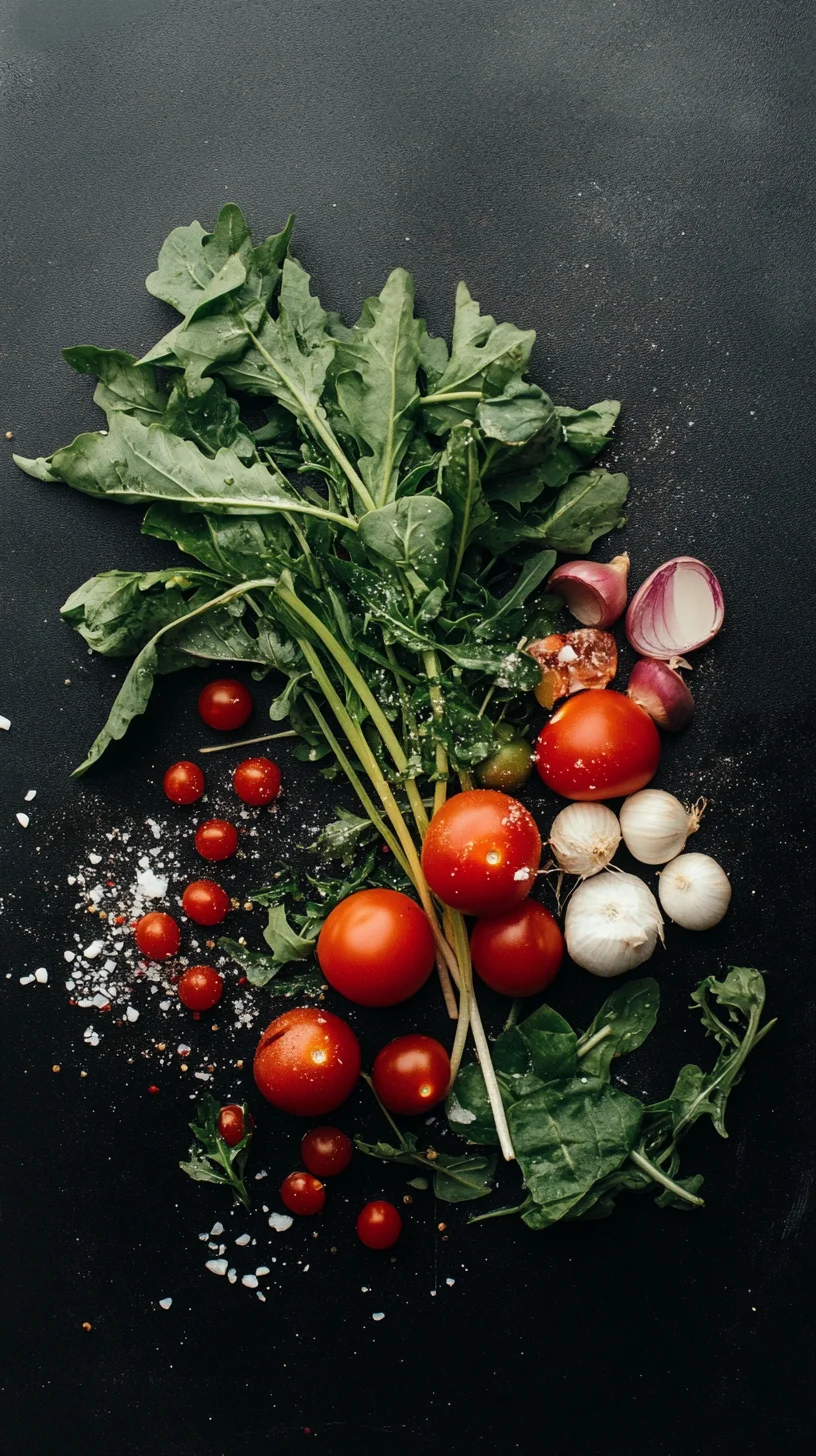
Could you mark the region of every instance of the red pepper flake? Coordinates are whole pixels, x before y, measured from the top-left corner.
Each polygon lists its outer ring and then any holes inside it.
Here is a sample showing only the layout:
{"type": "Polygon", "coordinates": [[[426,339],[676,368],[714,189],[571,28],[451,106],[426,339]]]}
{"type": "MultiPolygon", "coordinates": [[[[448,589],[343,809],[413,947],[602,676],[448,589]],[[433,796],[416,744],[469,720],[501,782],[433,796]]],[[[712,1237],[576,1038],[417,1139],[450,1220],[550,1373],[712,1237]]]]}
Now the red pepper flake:
{"type": "Polygon", "coordinates": [[[72,997],[69,998],[69,1002],[68,1004],[72,1006],[76,1006],[77,1003],[76,998],[72,997]]]}
{"type": "Polygon", "coordinates": [[[238,984],[243,985],[247,983],[247,979],[244,975],[238,978],[238,984]]]}
{"type": "Polygon", "coordinates": [[[147,1090],[149,1094],[154,1095],[159,1094],[159,1087],[155,1085],[150,1085],[147,1090]]]}
{"type": "Polygon", "coordinates": [[[380,848],[381,849],[381,853],[386,854],[390,853],[389,845],[383,843],[380,848]]]}
{"type": "Polygon", "coordinates": [[[121,925],[126,922],[126,916],[120,915],[115,918],[114,924],[121,925]]]}
{"type": "Polygon", "coordinates": [[[112,1004],[108,1003],[100,1008],[100,1014],[108,1013],[112,1010],[111,1005],[112,1004]]]}
{"type": "Polygon", "coordinates": [[[199,1021],[201,1017],[201,1013],[197,1011],[193,1011],[193,1020],[199,1021]]]}
{"type": "MultiPolygon", "coordinates": [[[[106,880],[106,885],[111,888],[115,887],[115,881],[110,879],[106,880]]],[[[116,922],[118,924],[118,918],[116,922]]]]}

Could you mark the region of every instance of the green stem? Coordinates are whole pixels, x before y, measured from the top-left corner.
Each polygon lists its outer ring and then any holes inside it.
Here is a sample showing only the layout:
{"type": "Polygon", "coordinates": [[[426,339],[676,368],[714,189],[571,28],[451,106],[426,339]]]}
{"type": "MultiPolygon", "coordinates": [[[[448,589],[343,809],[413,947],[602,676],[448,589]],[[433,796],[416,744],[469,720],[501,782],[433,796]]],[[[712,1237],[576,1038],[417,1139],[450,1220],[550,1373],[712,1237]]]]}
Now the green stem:
{"type": "Polygon", "coordinates": [[[632,1150],[629,1155],[630,1159],[644,1172],[655,1181],[688,1203],[700,1207],[704,1206],[704,1200],[686,1190],[653,1164],[639,1150],[632,1150]]]}
{"type": "Polygon", "coordinates": [[[526,1199],[522,1204],[510,1207],[505,1207],[472,1217],[467,1220],[468,1226],[485,1221],[515,1214],[522,1214],[531,1204],[531,1199],[526,1199]]]}
{"type": "Polygon", "coordinates": [[[459,541],[451,579],[450,588],[452,594],[455,588],[461,568],[470,533],[470,514],[476,488],[479,482],[478,460],[475,441],[471,438],[468,444],[468,486],[466,495],[465,514],[459,537],[459,541]]]}
{"type": "Polygon", "coordinates": [[[399,1128],[394,1121],[375,1088],[372,1077],[368,1073],[364,1072],[360,1075],[368,1086],[382,1113],[396,1137],[401,1150],[409,1152],[409,1146],[399,1128]]]}
{"type": "Polygon", "coordinates": [[[464,959],[463,963],[462,950],[456,939],[457,925],[453,917],[455,913],[446,907],[444,911],[443,921],[448,939],[453,941],[459,965],[459,1001],[457,1026],[450,1058],[451,1069],[448,1091],[452,1089],[457,1077],[465,1047],[470,1021],[470,1008],[472,997],[472,972],[470,968],[469,946],[465,934],[464,959]]]}
{"type": "Polygon", "coordinates": [[[223,744],[201,747],[198,752],[204,754],[224,751],[270,741],[299,736],[295,730],[285,730],[279,732],[260,736],[227,744],[223,744]]]}
{"type": "Polygon", "coordinates": [[[418,402],[421,406],[472,400],[482,401],[483,395],[481,391],[456,391],[452,392],[442,392],[421,397],[418,402]]]}
{"type": "MultiPolygon", "coordinates": [[[[436,722],[442,719],[444,711],[444,701],[440,685],[440,669],[437,654],[429,649],[423,655],[423,661],[428,681],[428,688],[433,717],[436,722]]],[[[444,803],[447,795],[447,783],[449,772],[448,756],[444,746],[437,738],[435,750],[436,769],[438,776],[434,789],[433,814],[437,813],[444,803]]]]}
{"type": "Polygon", "coordinates": [[[613,1032],[613,1027],[610,1025],[606,1025],[586,1041],[579,1040],[577,1054],[579,1058],[584,1056],[613,1032]]]}
{"type": "Polygon", "coordinates": [[[314,430],[346,476],[367,511],[375,510],[376,505],[365,484],[339,445],[331,429],[320,416],[317,410],[297,388],[294,382],[264,347],[250,328],[246,326],[247,333],[261,355],[282,381],[301,407],[303,413],[309,420],[314,430]]]}
{"type": "Polygon", "coordinates": [[[313,555],[304,532],[300,528],[295,519],[287,512],[287,520],[301,548],[303,554],[307,561],[312,583],[315,588],[320,588],[321,584],[320,576],[314,561],[313,555]]]}

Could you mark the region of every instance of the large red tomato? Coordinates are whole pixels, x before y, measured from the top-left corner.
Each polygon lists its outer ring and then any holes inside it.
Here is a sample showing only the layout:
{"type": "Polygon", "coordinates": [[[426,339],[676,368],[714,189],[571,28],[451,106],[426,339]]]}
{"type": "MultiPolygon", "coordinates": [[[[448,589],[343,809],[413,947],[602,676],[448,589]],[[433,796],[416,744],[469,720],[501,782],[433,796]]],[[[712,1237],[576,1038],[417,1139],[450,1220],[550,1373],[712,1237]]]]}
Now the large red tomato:
{"type": "Polygon", "coordinates": [[[361,1057],[358,1039],[348,1023],[329,1011],[318,1008],[297,1008],[285,1012],[268,1026],[262,1036],[255,1055],[253,1070],[258,1089],[274,1106],[291,1113],[304,1116],[320,1116],[334,1110],[349,1096],[359,1078],[361,1057]]]}
{"type": "Polygon", "coordinates": [[[478,920],[471,936],[471,951],[474,968],[484,981],[493,989],[505,995],[516,997],[532,995],[545,989],[554,979],[561,964],[564,948],[562,933],[554,916],[541,903],[529,899],[502,916],[478,920]]]}
{"type": "Polygon", "coordinates": [[[599,691],[587,691],[567,699],[553,714],[539,736],[536,751],[536,761],[539,774],[546,784],[557,793],[570,800],[593,801],[627,796],[644,787],[655,774],[660,759],[660,738],[654,723],[647,713],[624,694],[607,689],[599,691]]]}
{"type": "Polygon", "coordinates": [[[400,892],[384,888],[359,891],[347,897],[330,912],[320,932],[317,947],[318,960],[326,980],[338,991],[352,1001],[369,1006],[389,1006],[405,1000],[416,993],[428,978],[435,961],[435,943],[427,915],[414,901],[400,892]]]}
{"type": "Polygon", "coordinates": [[[531,891],[540,862],[541,838],[532,815],[519,801],[499,791],[479,789],[462,792],[446,802],[434,815],[425,837],[422,853],[422,867],[431,890],[444,903],[466,914],[484,915],[501,914],[521,902],[531,891]]]}

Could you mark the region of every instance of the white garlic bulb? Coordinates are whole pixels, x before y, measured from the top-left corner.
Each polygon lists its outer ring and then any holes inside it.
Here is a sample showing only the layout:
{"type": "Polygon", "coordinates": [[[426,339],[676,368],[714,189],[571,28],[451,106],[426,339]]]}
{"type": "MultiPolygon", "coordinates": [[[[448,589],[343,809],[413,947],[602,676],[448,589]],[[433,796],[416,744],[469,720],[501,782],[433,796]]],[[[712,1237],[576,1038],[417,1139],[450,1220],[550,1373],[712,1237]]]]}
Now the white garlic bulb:
{"type": "Polygon", "coordinates": [[[621,829],[616,815],[605,805],[593,802],[577,802],[569,805],[556,816],[551,829],[549,843],[559,865],[566,873],[586,878],[593,876],[606,867],[615,854],[621,839],[621,829]]]}
{"type": "Polygon", "coordinates": [[[659,873],[659,897],[662,906],[671,920],[684,928],[692,930],[707,930],[718,924],[727,911],[732,891],[730,882],[721,866],[710,856],[698,853],[680,854],[659,873]]]}
{"type": "Polygon", "coordinates": [[[648,887],[636,876],[607,869],[578,886],[569,901],[564,927],[567,950],[573,961],[593,974],[603,977],[617,976],[645,962],[652,954],[658,939],[663,940],[663,921],[656,901],[648,887]]]}
{"type": "Polygon", "coordinates": [[[620,824],[623,838],[629,852],[640,862],[651,865],[664,864],[678,855],[684,848],[687,838],[698,829],[705,805],[702,798],[689,812],[677,798],[665,791],[646,788],[626,799],[620,812],[620,824]]]}

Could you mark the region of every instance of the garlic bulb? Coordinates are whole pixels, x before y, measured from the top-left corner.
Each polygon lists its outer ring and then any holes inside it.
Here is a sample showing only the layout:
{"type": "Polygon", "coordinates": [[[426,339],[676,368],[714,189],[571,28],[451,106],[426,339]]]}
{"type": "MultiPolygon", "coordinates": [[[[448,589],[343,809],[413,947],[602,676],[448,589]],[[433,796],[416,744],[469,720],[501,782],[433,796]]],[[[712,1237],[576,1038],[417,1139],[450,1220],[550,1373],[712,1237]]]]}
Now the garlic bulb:
{"type": "Polygon", "coordinates": [[[671,920],[684,928],[692,930],[707,930],[718,924],[727,912],[732,892],[729,880],[721,866],[710,856],[698,853],[689,853],[678,856],[661,871],[659,877],[659,896],[661,904],[671,920]]]}
{"type": "Polygon", "coordinates": [[[634,875],[606,870],[578,886],[569,902],[564,927],[567,950],[573,961],[595,975],[603,977],[618,976],[650,959],[658,939],[663,940],[663,921],[655,898],[644,882],[634,875]]]}
{"type": "Polygon", "coordinates": [[[604,869],[614,856],[621,839],[621,829],[616,815],[603,804],[592,802],[577,802],[569,805],[556,816],[551,829],[549,844],[559,865],[566,873],[587,878],[604,869]]]}
{"type": "Polygon", "coordinates": [[[629,852],[641,863],[652,865],[663,864],[676,857],[684,848],[687,838],[698,829],[705,805],[703,798],[689,811],[672,795],[664,791],[646,788],[626,799],[620,812],[620,824],[623,838],[629,852]]]}

